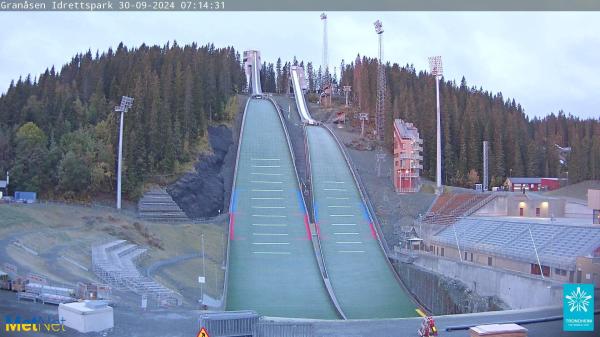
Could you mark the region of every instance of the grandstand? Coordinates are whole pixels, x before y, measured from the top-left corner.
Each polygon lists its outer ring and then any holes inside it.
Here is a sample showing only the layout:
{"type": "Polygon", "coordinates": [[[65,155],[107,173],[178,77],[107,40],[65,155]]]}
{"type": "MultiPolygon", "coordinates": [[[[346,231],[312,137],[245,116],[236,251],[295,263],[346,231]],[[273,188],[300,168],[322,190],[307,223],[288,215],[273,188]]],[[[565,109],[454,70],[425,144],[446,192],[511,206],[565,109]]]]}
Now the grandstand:
{"type": "Polygon", "coordinates": [[[438,197],[428,212],[423,216],[422,221],[423,223],[440,225],[445,225],[453,223],[460,217],[469,216],[482,207],[493,200],[497,195],[490,193],[444,193],[438,197]]]}
{"type": "Polygon", "coordinates": [[[138,270],[134,262],[146,253],[146,249],[129,243],[125,240],[117,240],[92,247],[92,259],[93,271],[100,279],[116,288],[121,290],[128,289],[139,295],[146,296],[149,300],[154,301],[159,306],[182,305],[182,299],[181,295],[163,286],[151,279],[142,275],[138,270]]]}
{"type": "Polygon", "coordinates": [[[534,275],[542,274],[546,277],[563,282],[592,282],[600,285],[600,268],[598,252],[600,245],[600,228],[589,226],[579,226],[563,224],[549,224],[523,220],[515,221],[502,221],[474,218],[459,219],[451,226],[447,226],[430,238],[428,250],[432,253],[452,259],[461,260],[534,275]]]}
{"type": "Polygon", "coordinates": [[[161,188],[157,188],[147,192],[138,202],[138,214],[140,218],[151,221],[177,222],[188,221],[190,220],[183,211],[175,202],[165,189],[161,188]]]}

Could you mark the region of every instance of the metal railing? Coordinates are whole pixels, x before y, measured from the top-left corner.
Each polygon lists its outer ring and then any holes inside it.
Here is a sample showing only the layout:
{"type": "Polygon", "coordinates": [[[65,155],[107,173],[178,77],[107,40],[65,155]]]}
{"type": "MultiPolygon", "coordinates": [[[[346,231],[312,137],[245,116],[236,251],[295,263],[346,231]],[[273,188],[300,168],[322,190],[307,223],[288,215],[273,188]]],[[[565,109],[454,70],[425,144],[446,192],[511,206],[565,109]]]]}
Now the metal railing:
{"type": "MultiPolygon", "coordinates": [[[[316,247],[317,245],[318,252],[316,251],[317,256],[320,256],[320,261],[318,261],[322,268],[322,276],[326,286],[328,292],[340,316],[346,321],[347,317],[340,306],[331,283],[329,280],[326,259],[324,255],[319,235],[315,235],[316,247]]],[[[308,135],[306,133],[306,126],[305,129],[305,141],[307,161],[307,174],[310,178],[310,194],[312,205],[312,214],[313,222],[317,227],[316,216],[314,210],[315,201],[314,198],[314,193],[312,193],[312,168],[310,158],[310,147],[308,139],[308,135]]]]}
{"type": "MultiPolygon", "coordinates": [[[[317,248],[313,243],[313,250],[320,269],[323,282],[330,297],[337,311],[338,315],[344,319],[347,319],[340,306],[328,278],[328,275],[322,252],[321,244],[318,236],[314,236],[311,231],[310,236],[316,243],[317,248]],[[318,248],[318,252],[314,250],[318,248]]],[[[297,169],[295,162],[295,156],[283,115],[281,110],[277,103],[270,97],[267,98],[274,104],[281,121],[292,159],[293,166],[302,196],[302,201],[304,206],[305,216],[310,217],[304,196],[297,169]]],[[[306,151],[307,174],[312,181],[309,149],[305,126],[303,127],[306,151]]],[[[314,196],[311,190],[310,194],[312,199],[312,205],[314,205],[314,196]]],[[[314,218],[314,212],[313,214],[313,220],[314,218]]]]}
{"type": "Polygon", "coordinates": [[[226,256],[224,257],[225,261],[225,270],[224,277],[222,309],[224,310],[226,308],[227,300],[228,283],[229,267],[230,245],[230,236],[231,214],[233,206],[235,189],[236,185],[240,154],[241,145],[243,140],[243,136],[247,110],[249,103],[252,99],[248,99],[245,106],[244,110],[241,124],[240,129],[240,135],[238,140],[238,144],[236,158],[236,162],[234,172],[233,180],[231,190],[229,213],[229,223],[226,227],[225,234],[227,238],[226,242],[227,242],[226,256]]]}

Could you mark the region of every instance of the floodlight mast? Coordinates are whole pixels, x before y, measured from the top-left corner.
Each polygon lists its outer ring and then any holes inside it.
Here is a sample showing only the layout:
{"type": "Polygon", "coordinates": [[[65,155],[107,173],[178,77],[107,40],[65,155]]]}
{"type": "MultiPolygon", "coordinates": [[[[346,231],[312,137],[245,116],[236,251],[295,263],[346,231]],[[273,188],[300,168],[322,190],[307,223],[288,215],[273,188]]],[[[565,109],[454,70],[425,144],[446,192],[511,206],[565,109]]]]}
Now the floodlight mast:
{"type": "Polygon", "coordinates": [[[443,74],[443,68],[441,56],[435,56],[429,58],[430,69],[433,76],[435,76],[436,84],[436,96],[437,118],[437,148],[436,179],[437,193],[440,194],[442,193],[442,185],[441,178],[442,174],[441,163],[442,159],[441,152],[441,119],[440,108],[439,85],[439,81],[443,74]]]}
{"type": "Polygon", "coordinates": [[[328,19],[327,14],[323,12],[319,15],[323,23],[323,37],[322,64],[324,80],[322,84],[323,89],[329,86],[329,106],[332,103],[333,87],[332,81],[330,80],[331,74],[329,73],[328,54],[328,40],[327,23],[328,19]]]}
{"type": "Polygon", "coordinates": [[[328,71],[328,47],[327,26],[327,16],[324,12],[320,14],[320,19],[322,20],[323,24],[323,39],[322,62],[323,70],[326,74],[328,71]]]}
{"type": "Polygon", "coordinates": [[[377,96],[375,117],[376,131],[376,139],[382,146],[384,139],[384,123],[385,87],[386,83],[385,76],[385,67],[383,63],[383,43],[382,38],[384,30],[383,31],[382,21],[378,20],[374,23],[375,30],[378,36],[378,65],[377,88],[377,96]]]}
{"type": "Polygon", "coordinates": [[[121,189],[122,183],[121,179],[122,165],[122,151],[123,135],[124,113],[128,111],[131,107],[133,103],[134,99],[126,96],[122,96],[121,102],[119,106],[115,107],[115,111],[120,113],[119,141],[118,152],[118,158],[117,181],[117,196],[116,207],[119,211],[121,208],[121,189]]]}

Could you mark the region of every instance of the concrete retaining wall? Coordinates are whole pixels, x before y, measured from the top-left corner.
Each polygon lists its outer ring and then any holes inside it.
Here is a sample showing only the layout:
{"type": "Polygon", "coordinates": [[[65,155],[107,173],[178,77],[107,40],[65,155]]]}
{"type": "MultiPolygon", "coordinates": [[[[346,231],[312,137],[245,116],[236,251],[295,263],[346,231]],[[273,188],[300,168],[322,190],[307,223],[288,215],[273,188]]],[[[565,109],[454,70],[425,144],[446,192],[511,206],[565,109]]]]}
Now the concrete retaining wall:
{"type": "Polygon", "coordinates": [[[443,315],[490,311],[501,310],[509,308],[497,298],[488,296],[480,296],[473,291],[464,283],[425,269],[417,265],[400,262],[395,265],[404,284],[409,288],[413,295],[435,315],[443,315]]]}
{"type": "Polygon", "coordinates": [[[507,197],[503,195],[498,195],[498,196],[478,210],[472,215],[478,216],[506,216],[507,212],[507,197]]]}
{"type": "Polygon", "coordinates": [[[534,277],[465,262],[458,262],[436,256],[431,256],[427,254],[420,254],[414,262],[417,266],[453,279],[461,281],[480,296],[493,296],[497,297],[511,308],[516,309],[562,305],[562,286],[559,282],[543,280],[538,276],[534,277]]]}

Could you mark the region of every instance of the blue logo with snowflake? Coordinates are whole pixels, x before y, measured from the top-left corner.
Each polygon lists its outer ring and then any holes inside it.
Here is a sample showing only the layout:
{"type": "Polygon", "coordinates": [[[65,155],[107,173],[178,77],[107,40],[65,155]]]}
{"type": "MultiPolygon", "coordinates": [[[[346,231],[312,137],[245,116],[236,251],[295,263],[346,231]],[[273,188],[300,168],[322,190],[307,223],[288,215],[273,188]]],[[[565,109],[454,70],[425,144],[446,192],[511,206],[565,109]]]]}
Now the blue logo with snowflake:
{"type": "Polygon", "coordinates": [[[594,325],[594,284],[564,284],[563,289],[563,331],[593,331],[594,325]]]}

